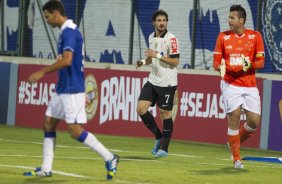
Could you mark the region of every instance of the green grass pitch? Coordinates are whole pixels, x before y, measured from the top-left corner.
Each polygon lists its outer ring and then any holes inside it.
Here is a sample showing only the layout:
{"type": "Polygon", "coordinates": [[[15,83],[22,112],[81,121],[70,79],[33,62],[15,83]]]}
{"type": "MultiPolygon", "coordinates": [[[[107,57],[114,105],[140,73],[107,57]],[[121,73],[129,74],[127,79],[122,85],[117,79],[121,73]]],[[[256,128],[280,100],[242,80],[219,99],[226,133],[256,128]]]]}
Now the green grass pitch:
{"type": "MultiPolygon", "coordinates": [[[[169,155],[167,158],[155,158],[150,152],[153,145],[153,138],[140,138],[122,137],[103,135],[96,135],[99,140],[109,149],[120,156],[120,161],[117,174],[112,181],[105,181],[106,173],[104,162],[101,157],[82,144],[70,138],[67,132],[58,132],[53,169],[53,176],[48,178],[34,177],[26,177],[22,175],[23,172],[40,165],[42,160],[42,146],[43,134],[42,130],[18,127],[12,127],[4,125],[0,125],[0,184],[36,184],[40,183],[65,184],[115,183],[134,184],[186,184],[190,183],[201,184],[240,184],[244,183],[251,184],[265,184],[282,183],[282,164],[278,164],[258,162],[251,162],[243,161],[245,169],[233,169],[229,153],[226,146],[222,145],[209,144],[171,140],[169,155]]],[[[280,152],[241,148],[241,156],[276,157],[282,157],[280,152]]]]}

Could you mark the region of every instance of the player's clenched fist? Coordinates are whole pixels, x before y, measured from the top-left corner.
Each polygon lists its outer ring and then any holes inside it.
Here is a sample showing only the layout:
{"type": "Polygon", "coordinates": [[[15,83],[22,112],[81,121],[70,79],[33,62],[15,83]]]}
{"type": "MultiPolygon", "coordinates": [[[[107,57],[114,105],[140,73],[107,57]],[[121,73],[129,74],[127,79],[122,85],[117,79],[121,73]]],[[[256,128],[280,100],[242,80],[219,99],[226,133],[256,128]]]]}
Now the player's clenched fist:
{"type": "Polygon", "coordinates": [[[136,64],[136,68],[142,67],[141,66],[146,64],[146,61],[144,60],[138,60],[136,64]]]}
{"type": "Polygon", "coordinates": [[[30,75],[28,79],[28,83],[30,83],[31,84],[36,82],[44,76],[43,72],[39,71],[37,72],[36,72],[30,75]]]}

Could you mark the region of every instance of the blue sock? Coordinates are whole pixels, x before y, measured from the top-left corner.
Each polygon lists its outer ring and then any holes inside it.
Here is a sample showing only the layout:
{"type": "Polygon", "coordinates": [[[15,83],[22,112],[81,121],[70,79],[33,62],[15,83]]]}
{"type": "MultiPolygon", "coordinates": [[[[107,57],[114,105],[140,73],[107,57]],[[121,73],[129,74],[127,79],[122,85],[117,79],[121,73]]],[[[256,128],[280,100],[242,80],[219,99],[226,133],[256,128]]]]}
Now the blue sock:
{"type": "Polygon", "coordinates": [[[88,136],[88,132],[87,131],[83,131],[77,139],[79,141],[83,143],[87,137],[88,136]]]}
{"type": "Polygon", "coordinates": [[[44,137],[47,138],[56,138],[56,132],[44,132],[44,137]]]}

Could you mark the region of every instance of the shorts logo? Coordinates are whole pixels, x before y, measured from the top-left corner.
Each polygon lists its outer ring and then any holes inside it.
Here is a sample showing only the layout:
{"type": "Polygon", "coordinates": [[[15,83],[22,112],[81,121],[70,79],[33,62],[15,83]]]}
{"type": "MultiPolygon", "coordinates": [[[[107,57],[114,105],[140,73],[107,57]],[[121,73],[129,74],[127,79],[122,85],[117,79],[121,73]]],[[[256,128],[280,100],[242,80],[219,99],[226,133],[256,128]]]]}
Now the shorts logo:
{"type": "Polygon", "coordinates": [[[278,70],[282,71],[282,40],[281,36],[282,32],[282,27],[281,23],[282,17],[282,4],[281,0],[266,0],[268,1],[263,1],[263,11],[262,16],[264,40],[267,46],[272,62],[276,68],[278,70]]]}
{"type": "Polygon", "coordinates": [[[90,74],[86,76],[85,83],[86,98],[87,98],[89,102],[86,107],[87,119],[88,121],[94,118],[95,115],[97,110],[99,96],[98,92],[98,88],[96,80],[94,76],[90,74]]]}

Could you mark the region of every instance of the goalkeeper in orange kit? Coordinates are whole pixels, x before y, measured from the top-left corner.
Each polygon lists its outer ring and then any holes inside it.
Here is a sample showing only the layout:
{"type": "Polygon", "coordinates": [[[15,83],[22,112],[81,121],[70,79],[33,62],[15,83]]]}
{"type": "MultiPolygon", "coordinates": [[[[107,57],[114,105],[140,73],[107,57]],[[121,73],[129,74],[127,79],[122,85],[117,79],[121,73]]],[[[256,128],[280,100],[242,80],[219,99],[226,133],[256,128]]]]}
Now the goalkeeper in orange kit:
{"type": "Polygon", "coordinates": [[[244,168],[240,156],[240,144],[253,134],[260,123],[261,119],[261,103],[259,93],[256,85],[255,70],[264,67],[264,47],[262,37],[259,32],[245,28],[244,26],[246,19],[246,10],[240,5],[234,5],[230,7],[229,21],[228,19],[230,30],[223,32],[218,35],[214,52],[214,58],[213,65],[215,70],[220,72],[222,77],[221,84],[221,90],[223,98],[225,111],[227,113],[228,127],[228,142],[233,159],[234,168],[244,168]],[[247,122],[240,127],[240,117],[242,108],[246,114],[247,122]]]}

